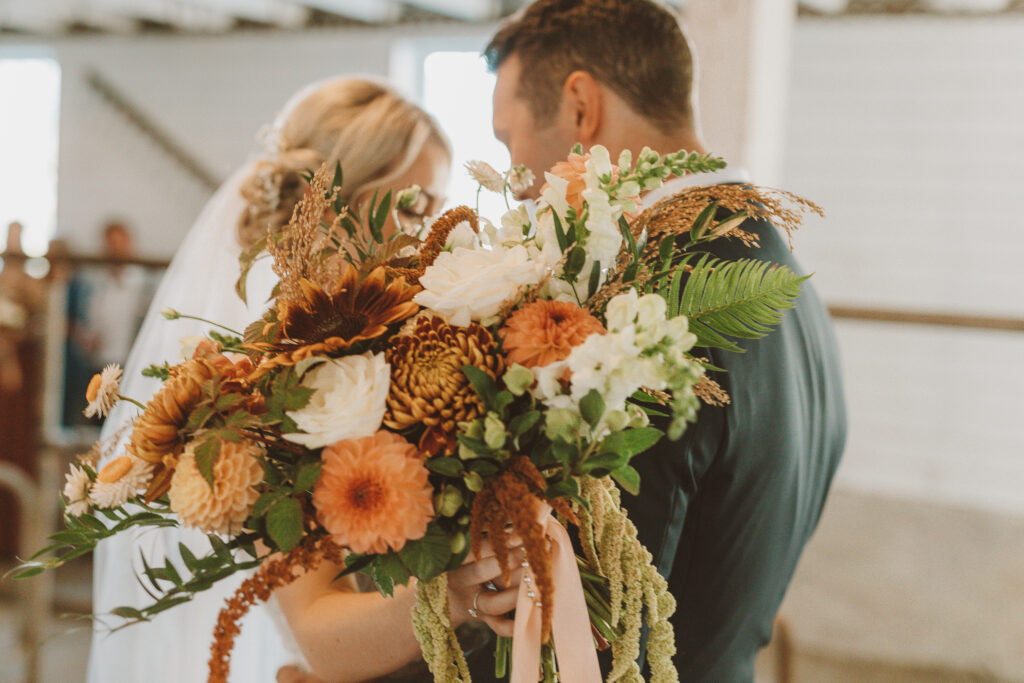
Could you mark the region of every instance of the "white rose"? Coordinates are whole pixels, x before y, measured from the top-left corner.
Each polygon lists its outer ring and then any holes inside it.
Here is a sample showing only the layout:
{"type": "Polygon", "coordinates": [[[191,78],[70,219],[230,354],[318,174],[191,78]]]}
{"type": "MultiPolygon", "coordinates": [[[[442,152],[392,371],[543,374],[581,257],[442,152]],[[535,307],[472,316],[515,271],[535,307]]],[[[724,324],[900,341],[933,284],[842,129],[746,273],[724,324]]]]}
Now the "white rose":
{"type": "Polygon", "coordinates": [[[419,279],[423,290],[413,298],[416,303],[449,317],[454,326],[467,326],[472,321],[485,320],[496,315],[504,303],[513,297],[522,287],[537,284],[542,278],[545,270],[542,264],[530,258],[528,250],[520,244],[509,248],[499,247],[492,250],[455,248],[452,252],[443,252],[419,279]]]}
{"type": "Polygon", "coordinates": [[[373,354],[369,352],[361,355],[349,356],[329,360],[308,371],[300,384],[314,391],[304,408],[286,413],[304,433],[285,434],[286,439],[310,448],[320,448],[344,439],[359,438],[372,435],[379,429],[385,412],[390,383],[390,366],[385,362],[383,353],[373,354]]]}

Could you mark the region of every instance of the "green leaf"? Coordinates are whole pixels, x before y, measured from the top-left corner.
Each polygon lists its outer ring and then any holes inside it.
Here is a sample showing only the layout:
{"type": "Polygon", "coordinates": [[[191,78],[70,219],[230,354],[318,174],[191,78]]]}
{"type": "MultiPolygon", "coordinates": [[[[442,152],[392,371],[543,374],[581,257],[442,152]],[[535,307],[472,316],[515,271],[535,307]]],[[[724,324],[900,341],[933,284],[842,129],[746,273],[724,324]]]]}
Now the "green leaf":
{"type": "Polygon", "coordinates": [[[639,261],[639,254],[636,241],[632,234],[630,227],[625,217],[620,216],[618,223],[621,232],[631,256],[631,260],[634,265],[639,261]]]}
{"type": "Polygon", "coordinates": [[[582,467],[583,471],[595,477],[599,477],[604,476],[613,471],[628,463],[629,456],[625,454],[616,452],[603,452],[587,458],[582,467]]]}
{"type": "Polygon", "coordinates": [[[631,429],[613,433],[603,440],[599,453],[615,453],[623,455],[628,459],[648,449],[658,442],[665,435],[662,431],[653,427],[645,427],[641,428],[631,429]]]}
{"type": "Polygon", "coordinates": [[[588,282],[587,298],[592,297],[596,292],[600,284],[601,266],[600,262],[595,261],[591,269],[588,282]]]}
{"type": "Polygon", "coordinates": [[[179,542],[179,552],[187,569],[193,571],[197,563],[197,559],[189,548],[183,543],[179,542]]]}
{"type": "Polygon", "coordinates": [[[510,392],[506,390],[502,390],[495,393],[494,400],[493,410],[503,417],[507,406],[514,402],[515,396],[510,392]]]}
{"type": "Polygon", "coordinates": [[[143,613],[139,610],[135,608],[124,606],[114,608],[110,612],[112,615],[127,619],[144,619],[143,613]]]}
{"type": "Polygon", "coordinates": [[[209,437],[201,441],[194,451],[195,455],[196,463],[198,469],[213,491],[214,481],[213,467],[220,450],[220,443],[217,438],[209,437]]]}
{"type": "Polygon", "coordinates": [[[578,482],[575,478],[571,477],[558,482],[548,487],[545,491],[546,498],[575,497],[580,495],[580,490],[578,482]]]}
{"type": "Polygon", "coordinates": [[[407,583],[411,574],[397,553],[390,551],[385,554],[377,556],[369,567],[368,572],[381,594],[389,597],[393,596],[395,585],[403,585],[407,583]]]}
{"type": "Polygon", "coordinates": [[[586,260],[586,253],[582,246],[577,245],[570,250],[565,263],[563,271],[563,279],[568,282],[572,283],[576,282],[586,260]]]}
{"type": "Polygon", "coordinates": [[[491,460],[482,458],[469,460],[466,465],[467,469],[480,475],[485,478],[496,476],[500,471],[500,467],[491,460]]]}
{"type": "Polygon", "coordinates": [[[494,409],[497,391],[497,387],[493,379],[484,371],[474,366],[468,365],[462,367],[463,372],[476,392],[481,398],[489,409],[494,409]]]}
{"type": "Polygon", "coordinates": [[[558,244],[561,252],[564,253],[569,245],[569,240],[562,226],[561,221],[557,213],[552,207],[551,211],[552,213],[556,238],[558,244]]]}
{"type": "Polygon", "coordinates": [[[303,519],[301,505],[295,498],[289,497],[281,500],[271,507],[266,516],[267,532],[278,547],[281,552],[288,552],[298,543],[302,535],[302,523],[303,519]]]}
{"type": "Polygon", "coordinates": [[[446,477],[460,478],[464,468],[462,461],[457,458],[442,455],[430,459],[425,462],[426,469],[446,477]]]}
{"type": "Polygon", "coordinates": [[[634,496],[639,494],[640,488],[640,475],[634,468],[628,465],[625,465],[610,473],[614,480],[625,490],[634,496]]]}
{"type": "Polygon", "coordinates": [[[528,432],[531,428],[537,424],[541,416],[540,412],[536,410],[531,411],[518,415],[509,422],[508,428],[509,432],[513,438],[517,438],[528,432]]]}
{"type": "Polygon", "coordinates": [[[606,406],[603,398],[599,392],[595,389],[591,389],[579,402],[580,412],[583,418],[592,428],[596,428],[602,416],[604,415],[606,406]]]}
{"type": "Polygon", "coordinates": [[[430,581],[446,569],[451,552],[451,545],[447,534],[440,526],[431,522],[424,537],[416,540],[407,542],[399,553],[400,558],[409,571],[421,581],[430,581]]]}
{"type": "Polygon", "coordinates": [[[704,234],[716,214],[718,207],[718,202],[714,201],[702,210],[693,223],[690,232],[690,238],[695,241],[700,239],[704,234]]]}
{"type": "Polygon", "coordinates": [[[322,466],[322,462],[311,462],[302,466],[298,471],[293,489],[297,493],[301,493],[309,491],[320,477],[322,466]]]}
{"type": "Polygon", "coordinates": [[[704,255],[695,266],[687,281],[680,300],[680,313],[688,317],[691,331],[698,337],[698,346],[723,348],[735,352],[742,352],[742,348],[726,337],[756,339],[764,336],[781,321],[784,311],[793,307],[795,299],[799,296],[801,285],[809,276],[800,276],[783,266],[777,266],[769,262],[750,259],[725,262],[704,255]]]}
{"type": "Polygon", "coordinates": [[[340,160],[336,164],[335,172],[331,184],[331,190],[337,190],[339,191],[334,200],[333,206],[335,213],[340,215],[345,203],[341,196],[340,191],[343,184],[343,172],[340,160]]]}

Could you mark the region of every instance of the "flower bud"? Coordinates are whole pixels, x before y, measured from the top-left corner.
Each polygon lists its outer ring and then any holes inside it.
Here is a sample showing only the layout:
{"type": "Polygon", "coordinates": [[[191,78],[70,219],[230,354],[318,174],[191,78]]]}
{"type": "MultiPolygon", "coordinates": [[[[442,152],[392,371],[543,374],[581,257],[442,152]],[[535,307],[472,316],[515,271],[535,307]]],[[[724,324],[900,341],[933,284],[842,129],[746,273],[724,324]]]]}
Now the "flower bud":
{"type": "Polygon", "coordinates": [[[556,408],[547,411],[545,415],[545,432],[548,438],[553,441],[560,440],[566,442],[574,442],[577,436],[581,422],[580,416],[571,410],[562,408],[556,408]]]}
{"type": "Polygon", "coordinates": [[[603,419],[608,428],[613,432],[618,432],[623,430],[629,425],[629,417],[625,411],[615,409],[617,410],[610,410],[606,412],[603,419]]]}
{"type": "Polygon", "coordinates": [[[520,396],[524,394],[534,382],[534,376],[531,370],[517,363],[513,363],[512,365],[504,375],[503,380],[509,392],[516,396],[520,396]]]}
{"type": "Polygon", "coordinates": [[[458,513],[463,503],[463,497],[461,493],[457,488],[450,486],[446,486],[443,491],[435,495],[435,509],[440,516],[447,517],[451,517],[458,513]]]}
{"type": "Polygon", "coordinates": [[[450,539],[450,547],[452,555],[457,555],[461,553],[466,549],[467,543],[466,534],[460,532],[453,535],[450,539]]]}
{"type": "Polygon", "coordinates": [[[504,446],[506,439],[506,432],[504,423],[499,419],[495,413],[489,412],[485,418],[484,425],[484,440],[488,447],[496,450],[504,446]]]}
{"type": "Polygon", "coordinates": [[[181,317],[181,313],[172,308],[165,308],[161,310],[161,314],[165,319],[170,320],[175,320],[181,317]]]}
{"type": "Polygon", "coordinates": [[[413,184],[414,185],[399,191],[396,197],[395,206],[396,210],[402,210],[410,208],[416,201],[421,191],[421,186],[413,184]]]}
{"type": "Polygon", "coordinates": [[[472,492],[476,493],[482,490],[483,486],[483,479],[479,473],[472,471],[466,471],[463,476],[466,487],[472,492]]]}

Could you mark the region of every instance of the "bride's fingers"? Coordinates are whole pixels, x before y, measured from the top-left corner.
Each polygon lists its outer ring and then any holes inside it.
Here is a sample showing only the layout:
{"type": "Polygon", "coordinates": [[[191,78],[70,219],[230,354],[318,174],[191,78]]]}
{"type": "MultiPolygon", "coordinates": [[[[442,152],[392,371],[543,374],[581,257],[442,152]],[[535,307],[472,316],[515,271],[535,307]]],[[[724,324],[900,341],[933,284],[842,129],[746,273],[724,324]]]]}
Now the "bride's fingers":
{"type": "Polygon", "coordinates": [[[481,615],[480,619],[498,635],[503,637],[512,638],[514,634],[514,620],[502,617],[494,617],[487,615],[481,615]]]}
{"type": "MultiPolygon", "coordinates": [[[[495,579],[501,576],[502,572],[498,559],[492,556],[475,562],[471,562],[449,572],[449,583],[458,586],[467,586],[484,583],[495,579]]],[[[515,548],[510,554],[510,570],[518,567],[525,555],[524,551],[520,548],[515,548]]]]}
{"type": "Polygon", "coordinates": [[[519,586],[505,590],[496,592],[484,590],[477,598],[477,607],[482,616],[497,616],[506,614],[515,609],[519,593],[519,586]]]}

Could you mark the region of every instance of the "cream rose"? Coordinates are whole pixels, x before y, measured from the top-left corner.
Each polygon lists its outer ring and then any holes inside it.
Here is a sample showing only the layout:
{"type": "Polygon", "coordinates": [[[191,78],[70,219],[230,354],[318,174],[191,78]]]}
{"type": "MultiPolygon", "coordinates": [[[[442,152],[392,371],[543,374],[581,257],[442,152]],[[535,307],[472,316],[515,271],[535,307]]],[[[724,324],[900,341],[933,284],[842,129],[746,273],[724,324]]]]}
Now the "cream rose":
{"type": "Polygon", "coordinates": [[[499,247],[492,250],[456,248],[440,255],[419,280],[424,290],[414,297],[414,301],[450,319],[452,325],[467,326],[472,321],[483,321],[497,314],[503,303],[514,297],[521,288],[539,283],[545,273],[543,265],[531,259],[528,250],[520,244],[508,248],[499,247]]]}
{"type": "Polygon", "coordinates": [[[376,354],[368,353],[328,360],[308,371],[300,384],[315,391],[304,408],[287,413],[303,433],[285,434],[286,439],[310,448],[320,448],[343,439],[361,438],[374,434],[380,427],[385,411],[390,382],[390,370],[383,353],[376,354]]]}

